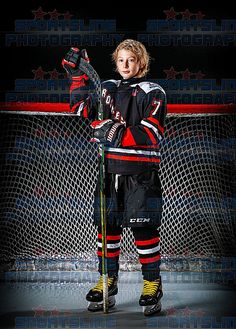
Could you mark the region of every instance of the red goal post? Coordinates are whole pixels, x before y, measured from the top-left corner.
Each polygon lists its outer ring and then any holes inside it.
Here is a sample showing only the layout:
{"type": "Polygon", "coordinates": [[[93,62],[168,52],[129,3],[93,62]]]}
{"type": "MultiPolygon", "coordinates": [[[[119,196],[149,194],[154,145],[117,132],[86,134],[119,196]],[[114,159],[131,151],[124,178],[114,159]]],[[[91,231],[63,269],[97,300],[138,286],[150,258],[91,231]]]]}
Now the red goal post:
{"type": "MultiPolygon", "coordinates": [[[[0,111],[26,112],[33,113],[37,112],[42,113],[56,113],[69,114],[73,114],[68,103],[32,103],[10,102],[0,102],[0,111]]],[[[168,114],[227,114],[231,114],[236,113],[236,104],[167,104],[167,110],[168,114]]]]}

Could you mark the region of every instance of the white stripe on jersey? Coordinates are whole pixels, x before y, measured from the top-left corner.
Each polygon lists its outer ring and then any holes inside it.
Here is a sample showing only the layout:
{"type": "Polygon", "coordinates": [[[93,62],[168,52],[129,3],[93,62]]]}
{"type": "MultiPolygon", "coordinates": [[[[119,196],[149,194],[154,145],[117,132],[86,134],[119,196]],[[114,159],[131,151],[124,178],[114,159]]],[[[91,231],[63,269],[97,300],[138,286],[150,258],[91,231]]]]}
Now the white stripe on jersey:
{"type": "Polygon", "coordinates": [[[148,122],[143,120],[142,119],[141,124],[142,124],[147,127],[152,129],[156,135],[159,140],[162,140],[162,137],[159,133],[158,129],[154,126],[148,122]]]}
{"type": "Polygon", "coordinates": [[[160,152],[153,151],[137,150],[123,148],[119,148],[105,147],[105,150],[110,152],[123,153],[136,154],[143,155],[147,155],[160,156],[160,152]]]}

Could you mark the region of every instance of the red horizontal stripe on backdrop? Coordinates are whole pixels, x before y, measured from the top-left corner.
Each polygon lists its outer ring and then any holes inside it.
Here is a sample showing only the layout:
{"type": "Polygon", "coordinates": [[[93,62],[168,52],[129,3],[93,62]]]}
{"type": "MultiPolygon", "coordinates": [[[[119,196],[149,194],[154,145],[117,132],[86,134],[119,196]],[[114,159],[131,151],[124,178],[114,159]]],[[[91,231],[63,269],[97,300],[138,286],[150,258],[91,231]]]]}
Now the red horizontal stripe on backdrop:
{"type": "MultiPolygon", "coordinates": [[[[120,240],[120,237],[122,236],[118,235],[115,236],[111,235],[113,236],[109,235],[107,236],[107,240],[120,240]]],[[[98,238],[101,239],[102,239],[102,234],[100,233],[98,233],[98,238]]]]}
{"type": "Polygon", "coordinates": [[[139,257],[140,262],[141,264],[145,264],[155,262],[159,260],[160,260],[161,256],[160,255],[156,255],[158,256],[155,256],[151,258],[143,258],[139,257]]]}
{"type": "Polygon", "coordinates": [[[148,240],[136,240],[135,243],[138,247],[139,246],[149,245],[160,242],[160,238],[159,237],[155,237],[157,238],[153,238],[148,240]]]}
{"type": "Polygon", "coordinates": [[[40,112],[51,113],[49,112],[58,113],[73,113],[71,109],[70,108],[70,104],[68,103],[43,103],[13,102],[2,102],[4,103],[0,103],[0,111],[16,111],[23,112],[23,111],[35,113],[33,112],[40,112]]]}
{"type": "Polygon", "coordinates": [[[160,161],[161,160],[157,158],[135,157],[125,156],[109,154],[106,154],[105,157],[107,158],[120,160],[125,161],[125,160],[128,161],[132,161],[149,162],[155,162],[159,163],[160,161]]]}
{"type": "Polygon", "coordinates": [[[219,113],[217,114],[224,113],[236,113],[236,104],[230,103],[232,104],[167,104],[167,113],[172,114],[179,114],[183,113],[190,114],[200,114],[219,113]]]}
{"type": "MultiPolygon", "coordinates": [[[[184,113],[193,114],[226,113],[236,113],[236,104],[167,104],[167,114],[179,114],[184,113]]],[[[67,113],[71,113],[69,103],[52,103],[44,102],[46,103],[18,102],[0,102],[0,111],[19,111],[40,112],[44,112],[67,113]]]]}
{"type": "MultiPolygon", "coordinates": [[[[115,257],[120,255],[120,250],[117,251],[112,253],[113,252],[107,252],[107,257],[110,258],[115,257]]],[[[97,251],[97,255],[102,257],[102,251],[97,251]]]]}

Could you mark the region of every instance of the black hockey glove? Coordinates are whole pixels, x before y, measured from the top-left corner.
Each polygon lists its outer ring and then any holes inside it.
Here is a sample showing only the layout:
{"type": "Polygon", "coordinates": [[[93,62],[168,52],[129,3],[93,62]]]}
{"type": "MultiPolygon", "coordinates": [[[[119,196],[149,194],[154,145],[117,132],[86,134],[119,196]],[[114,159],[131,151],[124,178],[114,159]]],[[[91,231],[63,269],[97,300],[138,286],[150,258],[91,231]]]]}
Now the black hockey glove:
{"type": "Polygon", "coordinates": [[[94,129],[93,138],[90,140],[93,142],[98,142],[102,144],[104,144],[108,146],[119,147],[121,143],[121,141],[125,127],[124,124],[118,122],[114,122],[114,121],[110,119],[105,119],[107,120],[101,120],[93,121],[90,126],[94,129]]]}
{"type": "Polygon", "coordinates": [[[62,64],[67,73],[69,77],[78,77],[84,75],[85,73],[80,70],[79,67],[80,59],[82,58],[89,63],[89,59],[87,53],[88,52],[84,49],[80,50],[77,48],[72,47],[65,56],[66,57],[62,60],[62,64]]]}
{"type": "Polygon", "coordinates": [[[67,74],[71,81],[70,88],[70,107],[72,111],[80,116],[88,118],[89,114],[89,106],[88,108],[89,98],[88,96],[89,92],[88,82],[89,78],[79,67],[80,62],[81,58],[82,58],[89,63],[89,59],[87,53],[85,49],[80,50],[77,48],[72,47],[65,56],[66,57],[62,60],[62,64],[67,73],[67,74]]]}

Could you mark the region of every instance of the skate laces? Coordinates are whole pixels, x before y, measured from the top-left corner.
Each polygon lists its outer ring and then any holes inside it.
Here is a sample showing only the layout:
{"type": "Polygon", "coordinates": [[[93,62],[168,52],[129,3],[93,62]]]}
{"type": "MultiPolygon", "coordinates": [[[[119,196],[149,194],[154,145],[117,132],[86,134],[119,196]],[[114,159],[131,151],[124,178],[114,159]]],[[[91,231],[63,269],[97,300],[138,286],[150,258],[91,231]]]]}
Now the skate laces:
{"type": "MultiPolygon", "coordinates": [[[[98,281],[96,285],[92,290],[98,291],[101,292],[103,291],[103,277],[101,276],[98,281]]],[[[113,284],[114,280],[114,278],[112,277],[109,278],[108,276],[108,288],[113,284]]]]}
{"type": "Polygon", "coordinates": [[[144,284],[143,288],[142,295],[155,295],[160,285],[160,279],[159,279],[155,281],[152,281],[144,280],[144,284]]]}

